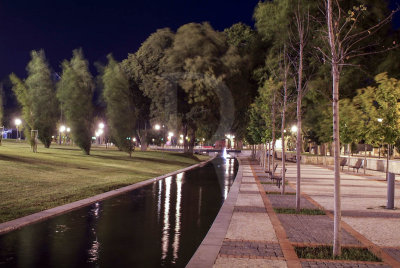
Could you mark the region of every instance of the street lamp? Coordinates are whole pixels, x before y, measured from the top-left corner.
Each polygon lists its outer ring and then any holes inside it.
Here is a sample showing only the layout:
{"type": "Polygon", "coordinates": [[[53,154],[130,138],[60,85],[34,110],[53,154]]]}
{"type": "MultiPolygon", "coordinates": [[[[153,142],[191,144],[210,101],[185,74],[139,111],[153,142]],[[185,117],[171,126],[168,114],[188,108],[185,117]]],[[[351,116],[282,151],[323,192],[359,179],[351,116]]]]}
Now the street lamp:
{"type": "Polygon", "coordinates": [[[297,133],[298,129],[296,125],[293,125],[291,128],[291,132],[294,134],[295,133],[297,133]]]}
{"type": "Polygon", "coordinates": [[[100,124],[99,122],[99,126],[98,124],[99,129],[104,129],[105,125],[105,124],[101,122],[100,124]]]}
{"type": "Polygon", "coordinates": [[[160,130],[161,128],[162,127],[158,124],[157,123],[154,127],[155,130],[160,130]]]}
{"type": "Polygon", "coordinates": [[[17,140],[19,137],[19,126],[20,126],[22,122],[21,119],[18,118],[14,120],[16,121],[14,122],[17,128],[17,140]]]}
{"type": "Polygon", "coordinates": [[[59,141],[60,146],[62,142],[62,136],[63,132],[65,132],[67,128],[63,125],[61,125],[59,129],[60,134],[59,141]]]}

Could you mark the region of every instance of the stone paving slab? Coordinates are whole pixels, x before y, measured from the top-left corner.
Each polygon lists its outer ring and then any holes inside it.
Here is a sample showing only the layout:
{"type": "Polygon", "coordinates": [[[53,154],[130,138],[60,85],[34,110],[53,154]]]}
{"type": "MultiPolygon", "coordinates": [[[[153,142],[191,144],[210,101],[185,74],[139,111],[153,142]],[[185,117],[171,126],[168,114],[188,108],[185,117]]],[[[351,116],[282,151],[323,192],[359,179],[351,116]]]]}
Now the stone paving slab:
{"type": "Polygon", "coordinates": [[[351,268],[355,267],[360,268],[390,268],[391,266],[383,264],[364,263],[348,262],[340,262],[318,261],[302,261],[301,264],[303,268],[312,268],[341,267],[351,268]]]}
{"type": "Polygon", "coordinates": [[[257,267],[263,268],[267,267],[276,268],[286,268],[287,266],[285,261],[277,260],[256,259],[242,258],[218,258],[214,266],[212,267],[221,268],[226,268],[239,267],[237,268],[246,267],[254,267],[259,268],[257,267]]]}
{"type": "Polygon", "coordinates": [[[400,262],[400,248],[384,248],[382,249],[392,257],[398,261],[400,262]]]}
{"type": "MultiPolygon", "coordinates": [[[[288,238],[291,242],[308,243],[331,244],[333,243],[333,221],[328,216],[324,215],[308,215],[286,214],[277,214],[279,219],[283,226],[286,232],[288,238]]],[[[349,233],[342,229],[342,244],[351,244],[360,245],[360,242],[352,236],[349,233]]]]}
{"type": "Polygon", "coordinates": [[[400,223],[399,219],[377,218],[368,218],[368,225],[365,218],[342,217],[342,220],[346,222],[360,233],[371,241],[379,246],[394,247],[400,247],[400,223]]]}
{"type": "Polygon", "coordinates": [[[240,191],[254,191],[258,192],[259,190],[256,184],[242,184],[240,187],[240,191]]]}
{"type": "Polygon", "coordinates": [[[264,205],[261,196],[259,195],[250,194],[246,194],[239,192],[239,194],[236,202],[236,206],[251,206],[264,207],[264,205]]]}
{"type": "Polygon", "coordinates": [[[220,252],[220,254],[233,255],[245,255],[249,256],[270,257],[284,257],[281,249],[279,243],[269,243],[254,241],[233,241],[225,240],[222,245],[220,252]]]}
{"type": "Polygon", "coordinates": [[[242,183],[251,182],[255,182],[255,181],[254,177],[243,177],[242,179],[242,183]]]}
{"type": "Polygon", "coordinates": [[[267,213],[250,213],[234,212],[225,238],[232,240],[249,240],[260,241],[277,242],[277,238],[273,227],[271,223],[267,213]]]}
{"type": "MultiPolygon", "coordinates": [[[[268,197],[271,203],[274,208],[295,208],[296,206],[296,196],[294,195],[283,195],[267,194],[268,197]]],[[[317,209],[317,207],[305,198],[301,196],[300,200],[301,208],[313,209],[317,209]]]]}

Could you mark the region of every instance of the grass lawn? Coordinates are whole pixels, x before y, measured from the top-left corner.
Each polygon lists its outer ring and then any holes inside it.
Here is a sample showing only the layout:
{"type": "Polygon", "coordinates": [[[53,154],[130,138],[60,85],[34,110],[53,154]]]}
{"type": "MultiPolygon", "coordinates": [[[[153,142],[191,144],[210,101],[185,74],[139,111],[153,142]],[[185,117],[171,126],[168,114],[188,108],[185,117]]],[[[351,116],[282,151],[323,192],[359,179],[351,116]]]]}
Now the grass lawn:
{"type": "Polygon", "coordinates": [[[131,159],[127,154],[114,149],[92,148],[90,156],[85,155],[77,147],[52,145],[50,150],[38,145],[38,153],[32,153],[28,144],[22,141],[18,142],[3,139],[3,144],[0,148],[0,223],[50,208],[75,201],[161,175],[192,165],[208,158],[208,156],[198,156],[191,158],[178,153],[149,151],[145,152],[138,151],[134,152],[131,159]]]}

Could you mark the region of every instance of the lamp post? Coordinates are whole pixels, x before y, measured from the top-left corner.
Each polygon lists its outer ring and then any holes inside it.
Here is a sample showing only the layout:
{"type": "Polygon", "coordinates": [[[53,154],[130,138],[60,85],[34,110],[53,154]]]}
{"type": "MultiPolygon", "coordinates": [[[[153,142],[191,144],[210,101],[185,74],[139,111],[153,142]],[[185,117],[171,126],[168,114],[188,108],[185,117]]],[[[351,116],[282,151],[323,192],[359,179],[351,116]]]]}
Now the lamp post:
{"type": "Polygon", "coordinates": [[[19,126],[20,126],[22,122],[21,119],[17,118],[16,117],[14,124],[15,122],[15,124],[17,128],[17,140],[20,139],[19,130],[19,126]]]}
{"type": "Polygon", "coordinates": [[[59,129],[59,134],[60,132],[59,139],[59,143],[61,146],[62,142],[62,136],[65,131],[66,131],[66,127],[63,125],[61,125],[59,129]]]}
{"type": "MultiPolygon", "coordinates": [[[[382,145],[380,144],[378,148],[378,157],[380,160],[380,149],[382,145]]],[[[381,118],[377,118],[377,120],[381,125],[383,121],[383,119],[381,118]]]]}
{"type": "Polygon", "coordinates": [[[17,140],[20,139],[19,130],[19,126],[20,126],[22,122],[21,119],[17,118],[16,120],[15,118],[15,124],[17,128],[17,140]]]}

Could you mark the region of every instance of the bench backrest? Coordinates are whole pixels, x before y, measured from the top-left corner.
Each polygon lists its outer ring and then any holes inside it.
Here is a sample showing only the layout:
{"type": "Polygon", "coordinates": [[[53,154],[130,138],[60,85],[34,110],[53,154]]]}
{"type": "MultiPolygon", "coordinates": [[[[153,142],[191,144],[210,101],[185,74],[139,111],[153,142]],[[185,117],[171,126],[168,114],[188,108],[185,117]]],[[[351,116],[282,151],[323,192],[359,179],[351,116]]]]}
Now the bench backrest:
{"type": "Polygon", "coordinates": [[[340,166],[344,166],[347,162],[347,159],[346,158],[342,158],[341,163],[340,161],[340,166]]]}
{"type": "Polygon", "coordinates": [[[362,164],[363,160],[362,159],[358,159],[355,165],[356,168],[360,168],[362,164]]]}

